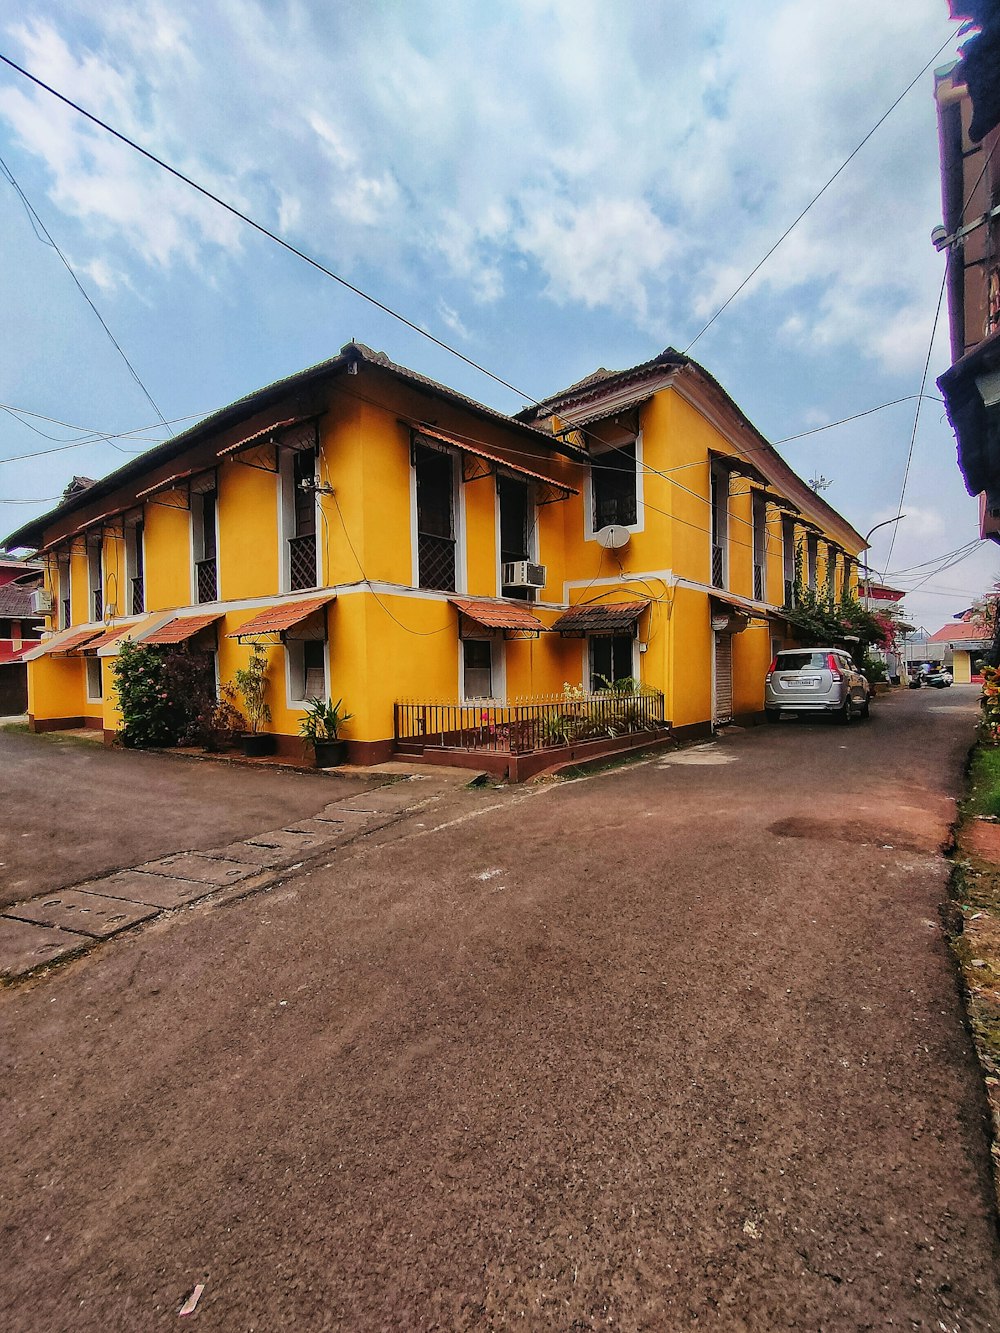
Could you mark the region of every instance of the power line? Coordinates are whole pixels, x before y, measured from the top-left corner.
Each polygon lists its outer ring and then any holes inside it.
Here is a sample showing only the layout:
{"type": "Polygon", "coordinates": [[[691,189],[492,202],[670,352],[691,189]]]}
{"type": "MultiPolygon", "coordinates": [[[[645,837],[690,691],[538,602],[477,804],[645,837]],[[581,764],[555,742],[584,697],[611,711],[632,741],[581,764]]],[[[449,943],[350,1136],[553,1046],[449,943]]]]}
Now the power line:
{"type": "Polygon", "coordinates": [[[349,281],[312,256],[295,246],[267,227],[211,191],[81,106],[0,52],[1,62],[157,166],[332,280],[421,336],[503,387],[539,406],[540,401],[499,376],[420,326],[399,312],[349,281]]]}
{"type": "Polygon", "coordinates": [[[79,291],[100,323],[106,334],[128,369],[133,379],[153,408],[162,424],[166,427],[166,422],[161,411],[89,294],[80,281],[75,271],[28,199],[4,159],[0,156],[0,170],[16,192],[25,208],[34,228],[39,228],[47,240],[48,245],[54,250],[79,291]]]}
{"type": "MultiPolygon", "coordinates": [[[[798,440],[868,416],[890,407],[914,400],[921,395],[907,395],[848,416],[772,442],[775,446],[798,440]]],[[[944,403],[943,399],[936,395],[922,395],[926,399],[944,403]]]]}
{"type": "Polygon", "coordinates": [[[854,158],[939,57],[942,51],[954,41],[954,35],[950,34],[945,41],[837,169],[751,271],[694,337],[684,350],[686,355],[747,285],[854,158]]]}

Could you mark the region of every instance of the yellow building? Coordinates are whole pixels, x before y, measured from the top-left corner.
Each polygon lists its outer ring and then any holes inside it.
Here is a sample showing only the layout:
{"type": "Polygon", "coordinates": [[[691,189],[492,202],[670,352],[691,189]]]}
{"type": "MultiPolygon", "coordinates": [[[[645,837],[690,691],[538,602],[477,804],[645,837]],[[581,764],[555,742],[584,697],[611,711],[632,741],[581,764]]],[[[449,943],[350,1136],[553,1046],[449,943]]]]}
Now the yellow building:
{"type": "Polygon", "coordinates": [[[705,369],[672,349],[627,372],[602,371],[512,419],[352,342],[331,360],[253,393],[84,489],[74,488],[54,510],[10,535],[7,548],[35,547],[45,562],[51,632],[29,663],[29,715],[36,731],[86,724],[113,738],[120,725],[110,668],[123,638],[203,652],[220,680],[231,680],[256,641],[266,647],[271,725],[280,752],[301,758],[298,725],[310,698],[341,698],[353,717],[346,731],[352,762],[378,762],[397,752],[473,751],[471,762],[520,778],[566,756],[643,742],[664,733],[695,735],[731,720],[761,717],[764,675],[773,652],[789,638],[781,612],[800,563],[802,582],[838,593],[855,584],[862,537],[790,469],[705,369]],[[618,687],[629,702],[608,701],[608,684],[625,678],[642,687],[618,687]]]}

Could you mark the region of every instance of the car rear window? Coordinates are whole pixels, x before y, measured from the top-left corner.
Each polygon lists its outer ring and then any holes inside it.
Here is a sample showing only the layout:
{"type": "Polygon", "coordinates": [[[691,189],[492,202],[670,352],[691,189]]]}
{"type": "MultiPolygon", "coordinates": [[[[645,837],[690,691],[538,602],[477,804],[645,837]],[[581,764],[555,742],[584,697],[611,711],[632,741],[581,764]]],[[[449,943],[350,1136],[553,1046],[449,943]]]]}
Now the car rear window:
{"type": "Polygon", "coordinates": [[[786,652],[778,655],[776,670],[781,671],[793,671],[818,670],[827,667],[828,654],[824,652],[804,652],[786,652]]]}

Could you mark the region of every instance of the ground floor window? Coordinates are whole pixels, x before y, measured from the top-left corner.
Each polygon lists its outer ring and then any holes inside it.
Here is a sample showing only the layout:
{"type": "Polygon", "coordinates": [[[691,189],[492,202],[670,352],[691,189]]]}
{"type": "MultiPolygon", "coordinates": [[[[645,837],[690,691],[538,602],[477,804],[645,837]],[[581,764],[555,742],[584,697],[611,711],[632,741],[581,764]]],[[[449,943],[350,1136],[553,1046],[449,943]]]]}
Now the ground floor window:
{"type": "Polygon", "coordinates": [[[103,699],[102,672],[101,660],[96,657],[85,658],[87,697],[89,701],[97,701],[103,699]]]}
{"type": "Polygon", "coordinates": [[[603,635],[589,637],[590,666],[590,687],[592,692],[607,688],[616,681],[634,676],[633,652],[634,640],[631,635],[603,635]]]}
{"type": "Polygon", "coordinates": [[[317,699],[324,701],[329,697],[326,675],[326,640],[293,640],[286,643],[289,678],[289,695],[292,700],[303,701],[317,699]]]}
{"type": "Polygon", "coordinates": [[[463,656],[463,696],[467,699],[488,699],[493,697],[493,645],[490,639],[467,639],[462,642],[463,656]]]}

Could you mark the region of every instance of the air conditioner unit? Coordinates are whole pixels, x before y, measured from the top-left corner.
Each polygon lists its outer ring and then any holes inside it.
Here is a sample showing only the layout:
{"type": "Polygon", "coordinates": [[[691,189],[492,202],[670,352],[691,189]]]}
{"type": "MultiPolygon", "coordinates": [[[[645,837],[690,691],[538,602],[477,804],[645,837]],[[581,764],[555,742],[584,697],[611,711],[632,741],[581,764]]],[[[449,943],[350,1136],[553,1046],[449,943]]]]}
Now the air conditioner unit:
{"type": "Polygon", "coordinates": [[[502,582],[504,587],[521,588],[541,588],[545,586],[546,580],[546,566],[527,561],[505,562],[502,569],[502,582]]]}
{"type": "Polygon", "coordinates": [[[54,603],[51,591],[42,587],[32,590],[30,597],[30,604],[32,612],[36,614],[47,614],[53,611],[54,603]]]}

